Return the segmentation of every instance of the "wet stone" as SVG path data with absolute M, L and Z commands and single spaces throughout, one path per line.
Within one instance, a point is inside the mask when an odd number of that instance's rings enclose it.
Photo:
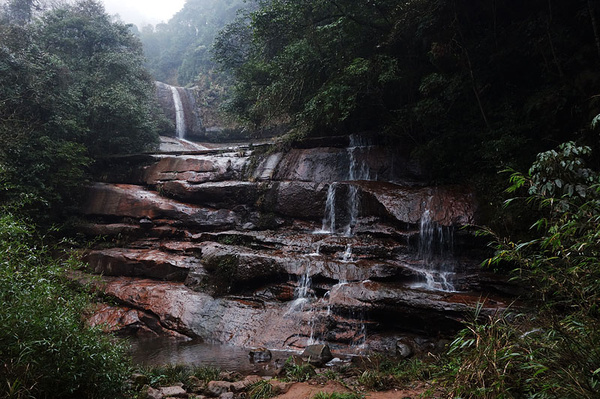
M 254 349 L 249 352 L 248 356 L 250 361 L 256 363 L 267 362 L 271 360 L 272 359 L 272 355 L 271 351 L 265 348 L 257 348 L 259 349 Z
M 307 359 L 310 364 L 317 365 L 322 365 L 328 362 L 333 359 L 329 346 L 324 344 L 308 345 L 301 355 L 303 359 Z

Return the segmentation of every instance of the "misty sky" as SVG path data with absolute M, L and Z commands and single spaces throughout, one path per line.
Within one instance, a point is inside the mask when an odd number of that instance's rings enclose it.
M 166 22 L 177 12 L 183 8 L 185 0 L 102 0 L 108 13 L 112 15 L 118 14 L 123 22 L 128 23 L 133 23 L 140 27 L 149 24 L 155 24 L 161 22 Z

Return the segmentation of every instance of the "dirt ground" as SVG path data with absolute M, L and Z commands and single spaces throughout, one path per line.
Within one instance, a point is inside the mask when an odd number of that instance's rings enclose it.
M 275 399 L 310 399 L 319 392 L 331 393 L 332 392 L 350 392 L 350 390 L 345 387 L 340 383 L 335 381 L 329 381 L 324 384 L 294 383 L 288 392 L 282 395 L 276 396 Z M 421 397 L 420 395 L 426 390 L 426 386 L 420 386 L 412 389 L 394 390 L 375 392 L 371 392 L 365 393 L 365 399 L 416 399 Z

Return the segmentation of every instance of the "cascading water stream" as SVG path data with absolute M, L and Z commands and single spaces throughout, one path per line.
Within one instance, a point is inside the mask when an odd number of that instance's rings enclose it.
M 171 88 L 175 110 L 176 124 L 176 137 L 180 139 L 185 139 L 185 118 L 184 111 L 180 94 L 177 88 L 171 85 Z
M 312 290 L 312 283 L 310 262 L 308 264 L 303 274 L 298 281 L 298 284 L 294 292 L 294 299 L 291 304 L 285 315 L 293 317 L 294 314 L 298 312 L 307 312 L 310 316 L 308 323 L 309 328 L 308 343 L 309 345 L 318 342 L 316 335 L 316 326 L 318 319 L 316 306 L 312 303 L 315 298 L 315 296 Z M 310 305 L 308 309 L 306 305 Z
M 371 180 L 371 175 L 367 164 L 359 160 L 359 156 L 361 151 L 368 147 L 359 137 L 352 135 L 350 138 L 350 144 L 347 150 L 349 165 L 348 173 L 346 179 L 349 183 L 347 186 L 347 196 L 346 205 L 347 217 L 348 221 L 343 230 L 345 236 L 349 237 L 353 236 L 355 227 L 358 221 L 360 202 L 359 188 L 350 182 L 361 180 Z M 336 199 L 339 186 L 338 182 L 334 182 L 329 185 L 321 229 L 314 232 L 318 234 L 335 234 L 338 227 L 339 227 L 336 218 Z
M 347 244 L 346 249 L 342 256 L 342 262 L 346 262 L 345 263 L 354 261 L 353 260 L 352 253 L 352 248 L 351 244 Z
M 420 223 L 418 254 L 421 261 L 421 268 L 417 271 L 422 274 L 426 281 L 424 287 L 429 290 L 446 291 L 453 292 L 455 289 L 452 279 L 454 275 L 454 261 L 452 258 L 453 233 L 451 228 L 445 228 L 432 220 L 430 210 L 426 209 L 423 213 Z
M 349 166 L 348 181 L 367 180 L 371 180 L 368 166 L 364 162 L 360 163 L 357 158 L 357 153 L 366 147 L 359 137 L 352 135 L 350 137 L 350 145 L 347 150 L 349 158 Z M 349 215 L 349 220 L 344 233 L 347 236 L 352 236 L 358 220 L 359 213 L 360 199 L 358 187 L 354 185 L 350 185 L 348 188 L 348 196 L 347 203 Z
M 318 233 L 322 233 L 331 234 L 335 233 L 336 223 L 335 203 L 336 199 L 336 191 L 337 183 L 334 182 L 329 185 L 326 202 L 324 218 L 323 218 L 321 230 L 315 232 Z

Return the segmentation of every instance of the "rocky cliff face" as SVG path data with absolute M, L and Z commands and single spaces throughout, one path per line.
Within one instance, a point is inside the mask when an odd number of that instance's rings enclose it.
M 113 160 L 103 181 L 92 185 L 82 212 L 88 221 L 81 229 L 91 236 L 102 235 L 113 239 L 113 247 L 88 250 L 84 256 L 89 266 L 79 278 L 91 273 L 104 276 L 94 284 L 124 305 L 120 308 L 103 309 L 95 315 L 95 322 L 107 321 L 119 329 L 153 335 L 166 333 L 243 346 L 263 346 L 286 349 L 299 348 L 317 339 L 347 350 L 359 345 L 376 350 L 395 350 L 397 341 L 410 337 L 413 345 L 427 351 L 430 339 L 456 330 L 480 298 L 485 297 L 484 313 L 506 306 L 500 297 L 504 284 L 483 274 L 478 266 L 482 259 L 473 235 L 457 228 L 475 222 L 476 202 L 470 191 L 463 187 L 432 187 L 425 184 L 417 168 L 392 149 L 373 145 L 350 143 L 348 147 L 319 147 L 264 154 L 261 148 L 239 148 L 156 154 L 142 158 Z

